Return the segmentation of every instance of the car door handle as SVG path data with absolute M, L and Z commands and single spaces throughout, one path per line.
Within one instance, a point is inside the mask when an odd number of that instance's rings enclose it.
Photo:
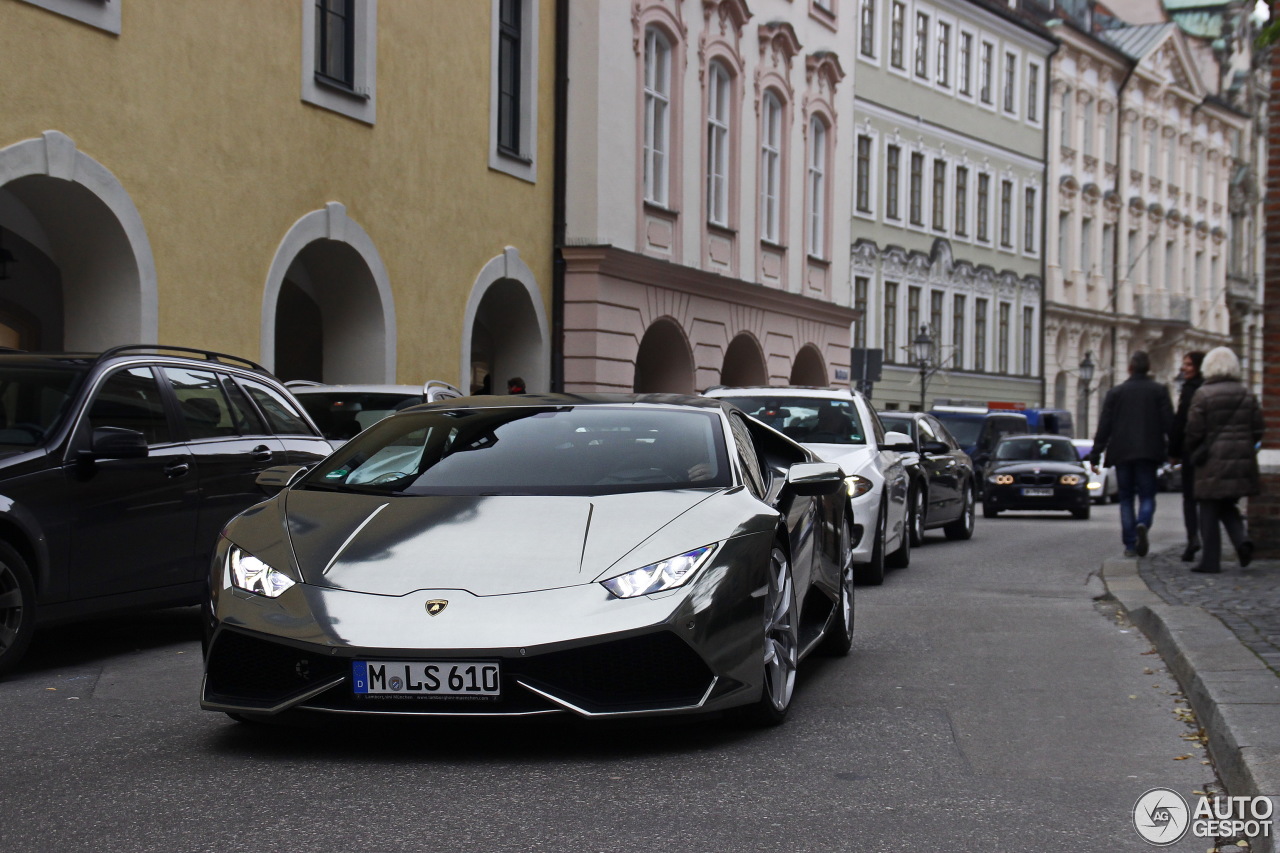
M 272 457 L 271 449 L 265 445 L 261 445 L 251 450 L 251 456 L 254 461 L 270 461 Z
M 189 472 L 190 468 L 190 464 L 184 461 L 171 463 L 166 466 L 164 470 L 167 477 L 171 478 L 175 478 L 183 476 Z

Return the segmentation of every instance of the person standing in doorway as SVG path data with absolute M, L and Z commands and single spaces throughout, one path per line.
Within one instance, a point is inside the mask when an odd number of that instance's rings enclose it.
M 1253 545 L 1247 534 L 1237 503 L 1240 498 L 1260 493 L 1260 478 L 1256 448 L 1265 430 L 1265 421 L 1257 399 L 1242 382 L 1239 360 L 1229 348 L 1219 347 L 1208 352 L 1202 363 L 1204 382 L 1190 403 L 1185 436 L 1186 455 L 1194 460 L 1197 471 L 1195 490 L 1198 505 L 1203 553 L 1200 564 L 1192 568 L 1193 572 L 1220 573 L 1221 543 L 1219 525 L 1225 528 L 1234 547 L 1241 567 L 1247 567 L 1252 559 Z
M 1092 463 L 1097 466 L 1104 452 L 1116 472 L 1120 505 L 1121 533 L 1126 556 L 1145 556 L 1149 550 L 1148 535 L 1155 511 L 1158 467 L 1167 457 L 1167 440 L 1174 416 L 1168 390 L 1150 376 L 1150 359 L 1146 351 L 1138 350 L 1131 355 L 1129 362 L 1129 378 L 1106 394 L 1090 457 Z
M 1180 473 L 1184 524 L 1187 536 L 1187 544 L 1181 557 L 1184 562 L 1192 562 L 1200 549 L 1199 522 L 1194 487 L 1195 464 L 1184 453 L 1185 428 L 1192 399 L 1203 383 L 1201 368 L 1205 353 L 1193 350 L 1184 355 L 1181 367 L 1182 384 L 1170 434 L 1169 451 L 1171 462 L 1182 465 Z

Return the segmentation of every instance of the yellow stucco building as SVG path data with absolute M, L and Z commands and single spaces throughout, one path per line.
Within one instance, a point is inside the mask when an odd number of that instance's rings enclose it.
M 492 372 L 495 385 L 518 372 L 538 391 L 550 382 L 554 105 L 554 4 L 545 0 L 220 0 L 214 4 L 180 0 L 0 0 L 0 346 L 91 351 L 122 343 L 156 342 L 221 350 L 255 359 L 284 377 L 340 382 L 416 382 L 438 377 L 467 387 Z

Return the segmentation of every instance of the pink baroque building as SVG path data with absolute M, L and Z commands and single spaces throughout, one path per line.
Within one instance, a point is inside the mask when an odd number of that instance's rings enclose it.
M 852 0 L 584 0 L 572 4 L 568 53 L 566 235 L 560 250 L 564 265 L 564 387 L 568 391 L 698 392 L 716 384 L 848 384 L 851 327 L 856 318 L 849 288 L 852 152 L 839 124 L 852 116 L 852 81 L 848 77 Z

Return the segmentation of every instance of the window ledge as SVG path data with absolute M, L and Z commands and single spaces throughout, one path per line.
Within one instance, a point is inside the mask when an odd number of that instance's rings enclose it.
M 316 72 L 314 78 L 315 84 L 327 90 L 358 101 L 368 101 L 372 98 L 370 91 L 360 91 L 342 82 Z

